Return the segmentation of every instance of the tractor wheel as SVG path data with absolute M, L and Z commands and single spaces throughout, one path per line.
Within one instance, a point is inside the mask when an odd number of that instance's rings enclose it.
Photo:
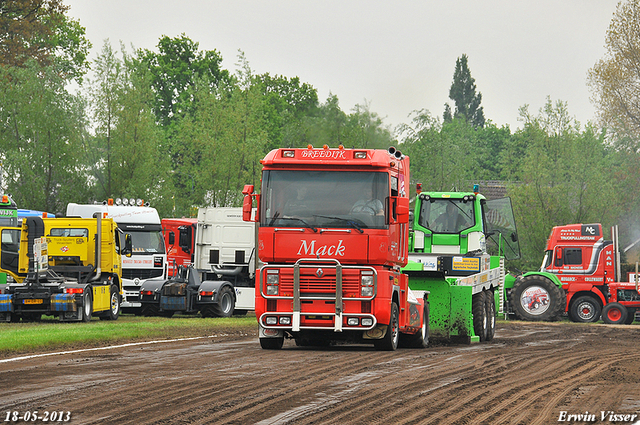
M 495 299 L 493 291 L 485 291 L 485 304 L 487 320 L 487 330 L 486 341 L 490 341 L 494 338 L 495 334 L 496 318 Z
M 413 348 L 425 348 L 428 346 L 429 330 L 429 304 L 425 301 L 423 312 L 423 321 L 421 331 L 414 334 L 400 334 L 400 341 L 402 347 Z
M 376 340 L 374 343 L 376 350 L 383 351 L 394 351 L 397 349 L 399 341 L 399 312 L 397 304 L 393 301 L 391 304 L 391 309 L 390 322 L 384 337 L 380 340 Z
M 626 307 L 616 302 L 612 302 L 607 304 L 606 304 L 602 310 L 602 319 L 605 323 L 610 324 L 622 324 L 627 322 L 628 312 Z
M 585 323 L 598 321 L 600 319 L 601 311 L 601 307 L 599 301 L 594 297 L 587 295 L 583 295 L 572 301 L 569 310 L 569 316 L 572 321 Z
M 635 317 L 636 309 L 632 308 L 627 308 L 628 313 L 627 318 L 627 319 L 625 322 L 625 324 L 631 324 L 635 321 Z
M 87 322 L 89 322 L 91 319 L 93 309 L 92 304 L 92 298 L 90 292 L 88 292 L 89 288 L 87 288 L 83 295 L 82 317 L 82 321 Z
M 118 288 L 114 284 L 110 288 L 110 309 L 107 315 L 100 316 L 100 320 L 117 320 L 119 316 L 120 312 L 120 300 Z
M 485 305 L 485 301 L 486 297 L 484 291 L 477 294 L 473 295 L 472 300 L 472 306 L 473 322 L 474 334 L 479 337 L 480 342 L 484 342 L 487 338 L 488 326 L 488 319 Z
M 277 338 L 260 338 L 260 344 L 263 349 L 273 349 L 278 350 L 282 348 L 284 340 L 284 337 L 279 337 Z
M 216 316 L 223 317 L 231 317 L 233 313 L 235 304 L 233 293 L 230 288 L 225 286 L 220 291 L 218 298 L 218 302 L 213 308 Z
M 521 320 L 532 321 L 557 321 L 565 310 L 566 302 L 566 295 L 563 289 L 559 287 L 547 278 L 536 275 L 532 275 L 521 278 L 518 278 L 509 293 L 509 301 L 517 318 Z

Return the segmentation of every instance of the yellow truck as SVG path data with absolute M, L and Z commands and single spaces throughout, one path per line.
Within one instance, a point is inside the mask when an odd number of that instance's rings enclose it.
M 44 315 L 55 315 L 62 321 L 89 321 L 93 315 L 105 320 L 115 320 L 119 317 L 122 291 L 121 255 L 131 255 L 131 237 L 120 230 L 112 219 L 103 218 L 100 213 L 94 218 L 50 218 L 30 217 L 24 218 L 20 227 L 8 227 L 0 228 L 1 243 L 0 252 L 0 271 L 8 274 L 13 282 L 0 286 L 0 321 L 38 320 Z

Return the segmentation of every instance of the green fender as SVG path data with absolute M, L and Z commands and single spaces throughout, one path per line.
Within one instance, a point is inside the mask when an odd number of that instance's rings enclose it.
M 562 284 L 556 275 L 548 272 L 542 272 L 536 271 L 534 272 L 527 272 L 517 277 L 510 274 L 506 274 L 505 278 L 504 289 L 513 289 L 514 284 L 518 277 L 524 277 L 529 276 L 536 275 L 544 277 L 548 279 L 556 285 L 562 289 Z

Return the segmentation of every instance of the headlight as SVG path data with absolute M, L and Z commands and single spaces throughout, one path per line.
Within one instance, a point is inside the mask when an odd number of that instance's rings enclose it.
M 358 326 L 359 322 L 358 318 L 356 317 L 351 317 L 347 319 L 347 325 L 352 326 Z
M 267 274 L 267 285 L 278 285 L 279 283 L 279 275 L 277 274 Z
M 373 319 L 369 318 L 363 318 L 362 321 L 362 326 L 372 326 L 373 324 Z
M 291 323 L 291 318 L 287 316 L 283 316 L 279 318 L 279 323 L 282 325 L 290 325 Z
M 271 315 L 270 317 L 266 317 L 265 322 L 268 325 L 276 325 L 277 323 L 277 317 L 273 317 Z
M 365 286 L 361 287 L 361 296 L 364 297 L 369 297 L 373 296 L 373 287 L 369 286 Z
M 276 285 L 268 285 L 267 288 L 266 294 L 269 295 L 278 295 L 278 286 Z

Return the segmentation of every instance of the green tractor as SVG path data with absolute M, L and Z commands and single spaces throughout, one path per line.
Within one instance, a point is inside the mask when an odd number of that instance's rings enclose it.
M 412 292 L 428 292 L 430 315 L 430 336 L 435 339 L 455 340 L 467 343 L 492 340 L 495 333 L 496 306 L 503 306 L 502 286 L 505 279 L 504 261 L 520 257 L 520 251 L 513 212 L 509 198 L 489 200 L 479 193 L 475 184 L 473 192 L 422 192 L 418 189 L 409 244 L 409 261 L 403 272 L 409 276 L 409 286 Z

